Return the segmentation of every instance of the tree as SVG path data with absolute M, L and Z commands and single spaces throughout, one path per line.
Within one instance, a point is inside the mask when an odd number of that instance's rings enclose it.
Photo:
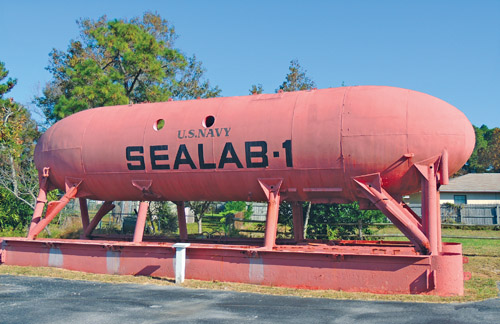
M 205 214 L 208 210 L 212 202 L 208 201 L 190 201 L 186 203 L 186 206 L 190 208 L 193 212 L 195 216 L 195 220 L 198 224 L 198 233 L 201 234 L 202 232 L 202 220 Z
M 252 85 L 250 91 L 249 89 L 250 94 L 262 94 L 263 92 L 263 88 L 262 84 L 257 84 L 259 85 Z
M 16 234 L 21 234 L 21 232 L 25 226 L 29 223 L 33 210 L 30 206 L 24 203 L 20 203 L 16 196 L 14 196 L 11 192 L 7 190 L 2 186 L 0 189 L 0 232 L 12 230 L 19 232 Z
M 334 223 L 356 223 L 360 221 L 364 224 L 362 230 L 366 235 L 371 233 L 366 223 L 382 222 L 387 218 L 378 210 L 360 210 L 358 202 L 348 204 L 315 204 L 311 206 L 311 214 L 315 216 L 310 218 L 307 230 L 310 238 L 317 239 L 324 239 L 326 238 L 331 240 L 352 238 L 352 236 L 357 234 L 358 230 L 358 225 L 337 225 L 333 226 Z
M 278 90 L 289 91 L 294 91 L 307 90 L 311 89 L 315 87 L 315 83 L 310 78 L 305 75 L 307 71 L 302 68 L 299 63 L 297 59 L 293 59 L 295 60 L 290 61 L 289 72 L 286 76 L 285 81 L 280 85 Z
M 219 220 L 219 224 L 214 228 L 219 231 L 223 231 L 226 236 L 236 236 L 240 234 L 235 223 L 236 219 L 241 220 L 241 218 L 248 220 L 253 213 L 253 206 L 250 202 L 248 205 L 245 201 L 229 201 L 224 204 L 223 211 L 221 212 L 222 216 Z
M 196 56 L 193 55 L 188 61 L 187 67 L 179 72 L 180 78 L 176 86 L 172 88 L 172 97 L 176 99 L 184 99 L 203 98 L 216 97 L 220 95 L 221 90 L 217 86 L 212 88 L 208 80 L 203 80 L 203 75 L 205 71 L 200 61 L 196 61 Z
M 500 172 L 500 128 L 495 128 L 489 129 L 485 124 L 480 127 L 473 126 L 476 137 L 476 141 L 474 150 L 469 159 L 458 173 L 458 175 L 462 175 L 468 173 Z
M 223 212 L 222 213 L 223 215 L 231 213 L 234 214 L 241 212 L 243 212 L 243 217 L 246 219 L 252 215 L 253 210 L 253 206 L 250 202 L 250 205 L 243 201 L 230 201 L 225 203 Z
M 108 20 L 105 15 L 96 21 L 88 19 L 80 19 L 77 23 L 80 29 L 79 39 L 71 41 L 66 52 L 53 49 L 50 55 L 50 62 L 47 69 L 52 75 L 52 79 L 43 90 L 43 96 L 35 98 L 35 103 L 42 108 L 48 120 L 54 122 L 76 112 L 89 108 L 132 103 L 165 101 L 172 97 L 182 99 L 219 96 L 221 90 L 217 87 L 211 87 L 209 81 L 203 79 L 204 69 L 194 56 L 188 59 L 177 49 L 172 48 L 177 37 L 174 27 L 156 13 L 146 12 L 142 18 Z
M 489 132 L 488 141 L 487 147 L 478 149 L 479 157 L 478 159 L 480 163 L 484 168 L 488 172 L 500 172 L 500 128 L 494 128 Z
M 480 128 L 473 126 L 475 133 L 476 137 L 476 141 L 474 150 L 466 163 L 459 172 L 459 175 L 462 175 L 468 173 L 484 172 L 485 170 L 484 166 L 480 163 L 479 158 L 479 151 L 486 149 L 488 143 L 484 136 L 489 130 L 484 124 Z
M 152 234 L 165 233 L 169 233 L 176 232 L 178 228 L 178 221 L 176 213 L 173 212 L 169 202 L 165 201 L 154 201 L 149 204 L 148 214 L 149 220 L 151 224 Z
M 8 73 L 3 62 L 0 62 L 0 157 L 0 182 L 2 201 L 0 208 L 0 226 L 18 227 L 19 224 L 27 224 L 30 215 L 34 208 L 34 202 L 36 198 L 37 184 L 37 172 L 34 166 L 33 159 L 34 142 L 39 136 L 35 123 L 26 108 L 16 102 L 11 98 L 4 97 L 17 84 L 17 79 L 8 78 Z M 5 221 L 6 217 L 10 217 L 12 221 Z M 20 200 L 24 206 L 17 206 Z

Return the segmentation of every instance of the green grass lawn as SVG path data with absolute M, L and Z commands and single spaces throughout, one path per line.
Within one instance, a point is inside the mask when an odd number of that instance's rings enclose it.
M 454 242 L 462 244 L 463 254 L 468 257 L 469 263 L 464 264 L 464 271 L 472 273 L 472 279 L 465 282 L 466 296 L 473 296 L 478 299 L 492 298 L 498 296 L 498 291 L 496 283 L 500 281 L 500 230 L 484 228 L 485 229 L 442 228 L 442 236 L 451 236 L 478 237 L 476 238 L 470 238 L 442 237 L 443 242 Z M 393 226 L 389 226 L 380 228 L 372 227 L 373 234 L 401 234 L 399 230 Z M 386 240 L 408 240 L 404 237 L 385 237 Z M 497 239 L 482 239 L 479 237 L 490 238 L 499 238 Z
M 480 237 L 493 237 L 498 239 L 461 238 L 451 237 L 453 238 L 442 237 L 443 242 L 452 242 L 461 243 L 463 247 L 463 252 L 465 255 L 478 256 L 485 256 L 500 257 L 500 230 L 482 229 L 468 229 L 446 228 L 442 228 L 442 236 L 447 236 Z M 384 235 L 392 234 L 401 235 L 401 232 L 395 226 L 388 226 L 380 228 L 371 228 L 374 235 L 381 234 L 386 234 Z M 385 237 L 386 240 L 409 240 L 405 237 L 395 236 L 397 237 Z

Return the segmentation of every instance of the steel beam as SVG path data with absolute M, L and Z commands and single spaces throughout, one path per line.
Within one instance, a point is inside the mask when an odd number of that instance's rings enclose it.
M 441 223 L 441 217 L 440 198 L 440 194 L 439 190 L 437 191 L 436 202 L 437 206 L 436 207 L 437 214 L 436 219 L 437 239 L 437 247 L 438 253 L 441 253 L 442 251 L 442 242 Z
M 40 181 L 40 186 L 39 193 L 37 198 L 35 207 L 30 226 L 28 233 L 29 236 L 33 231 L 36 226 L 40 221 L 43 213 L 43 210 L 47 201 L 47 197 L 46 199 L 48 188 L 48 177 L 42 177 Z
M 96 214 L 93 218 L 92 220 L 85 230 L 85 234 L 83 234 L 87 237 L 89 237 L 93 231 L 97 226 L 104 216 L 112 210 L 115 206 L 111 201 L 105 201 Z
M 182 201 L 178 202 L 174 202 L 177 206 L 178 224 L 179 230 L 179 235 L 181 240 L 184 241 L 188 239 L 185 210 L 185 203 Z
M 280 197 L 280 189 L 283 179 L 258 179 L 259 182 L 268 200 L 268 205 L 266 221 L 266 225 L 264 243 L 264 249 L 272 250 L 275 245 L 276 238 L 277 232 L 277 227 L 279 211 Z
M 148 207 L 149 207 L 149 202 L 145 201 L 141 201 L 140 204 L 134 234 L 133 241 L 134 243 L 138 243 L 142 242 L 146 220 Z
M 429 240 L 423 231 L 422 224 L 419 223 L 417 219 L 382 188 L 379 174 L 373 174 L 354 178 L 355 183 L 361 188 L 364 195 L 380 210 L 391 220 L 394 224 L 411 242 L 415 244 L 416 249 L 424 253 L 429 252 L 430 245 Z
M 37 223 L 30 231 L 28 235 L 28 239 L 34 239 L 52 220 L 66 205 L 71 199 L 75 198 L 77 191 L 77 185 L 67 190 L 63 197 L 58 201 L 50 202 L 47 208 L 46 216 Z
M 431 254 L 436 255 L 438 252 L 438 231 L 437 227 L 438 223 L 438 209 L 437 207 L 439 204 L 437 192 L 437 175 L 435 171 L 435 167 L 434 163 L 427 166 L 427 177 L 422 177 L 422 183 L 425 188 L 425 194 L 422 195 L 422 200 L 426 201 L 425 205 L 425 209 L 422 209 L 422 213 L 423 219 L 426 219 L 425 226 L 424 230 L 428 237 L 430 245 L 430 250 Z
M 443 168 L 442 157 L 437 157 L 433 162 L 425 163 L 418 163 L 414 165 L 420 174 L 420 177 L 422 192 L 421 202 L 422 206 L 422 223 L 424 233 L 429 240 L 430 248 L 429 252 L 433 255 L 437 255 L 441 250 L 441 230 L 440 207 L 438 184 L 438 176 L 441 171 L 437 169 L 439 167 Z
M 271 250 L 259 249 L 259 241 L 254 239 L 253 244 L 232 245 L 228 244 L 192 243 L 186 251 L 185 278 L 190 279 L 227 282 L 236 282 L 296 288 L 323 289 L 379 293 L 412 294 L 463 295 L 464 291 L 463 287 L 464 275 L 463 271 L 461 245 L 456 243 L 443 243 L 443 254 L 434 256 L 417 254 L 413 246 L 405 242 L 387 242 L 373 241 L 360 243 L 356 241 L 337 241 L 333 244 L 323 244 L 313 241 L 305 241 L 298 245 L 280 245 Z M 45 267 L 49 266 L 94 273 L 155 276 L 173 278 L 182 272 L 175 272 L 175 242 L 144 242 L 138 245 L 132 242 L 116 241 L 45 239 L 31 240 L 21 238 L 3 238 L 0 254 L 5 265 L 36 266 Z
M 89 220 L 88 208 L 87 203 L 87 199 L 83 198 L 79 198 L 79 203 L 80 207 L 82 224 L 83 232 L 85 233 L 90 221 Z
M 292 208 L 293 224 L 294 236 L 294 240 L 297 242 L 304 240 L 304 228 L 303 209 L 302 202 L 292 202 L 291 204 Z

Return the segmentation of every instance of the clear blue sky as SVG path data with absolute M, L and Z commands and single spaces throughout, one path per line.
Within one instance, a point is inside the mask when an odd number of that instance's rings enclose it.
M 290 60 L 298 59 L 318 88 L 339 87 L 343 82 L 347 85 L 388 85 L 421 91 L 443 99 L 463 111 L 474 125 L 486 124 L 490 127 L 500 127 L 500 1 L 292 1 L 216 1 L 174 1 L 122 0 L 48 1 L 0 0 L 0 61 L 4 61 L 11 77 L 18 78 L 18 84 L 11 94 L 17 101 L 27 104 L 51 77 L 45 69 L 48 63 L 48 54 L 53 47 L 65 51 L 70 41 L 78 36 L 76 21 L 79 17 L 97 18 L 105 14 L 110 18 L 129 18 L 142 15 L 146 11 L 156 11 L 174 25 L 179 36 L 175 46 L 188 55 L 195 54 L 207 70 L 207 78 L 222 89 L 222 96 L 247 95 L 251 85 L 261 83 L 266 93 L 271 93 L 282 83 L 287 72 Z

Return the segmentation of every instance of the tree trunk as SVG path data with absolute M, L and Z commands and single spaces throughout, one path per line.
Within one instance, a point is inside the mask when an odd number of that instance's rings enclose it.
M 10 153 L 9 155 L 11 168 L 11 172 L 13 188 L 13 192 L 16 197 L 20 196 L 19 195 L 19 192 L 17 180 L 17 174 L 15 168 L 13 156 Z
M 307 237 L 307 228 L 310 215 L 311 206 L 311 202 L 308 202 L 308 204 L 306 214 L 304 225 L 304 229 L 303 236 L 305 240 Z

